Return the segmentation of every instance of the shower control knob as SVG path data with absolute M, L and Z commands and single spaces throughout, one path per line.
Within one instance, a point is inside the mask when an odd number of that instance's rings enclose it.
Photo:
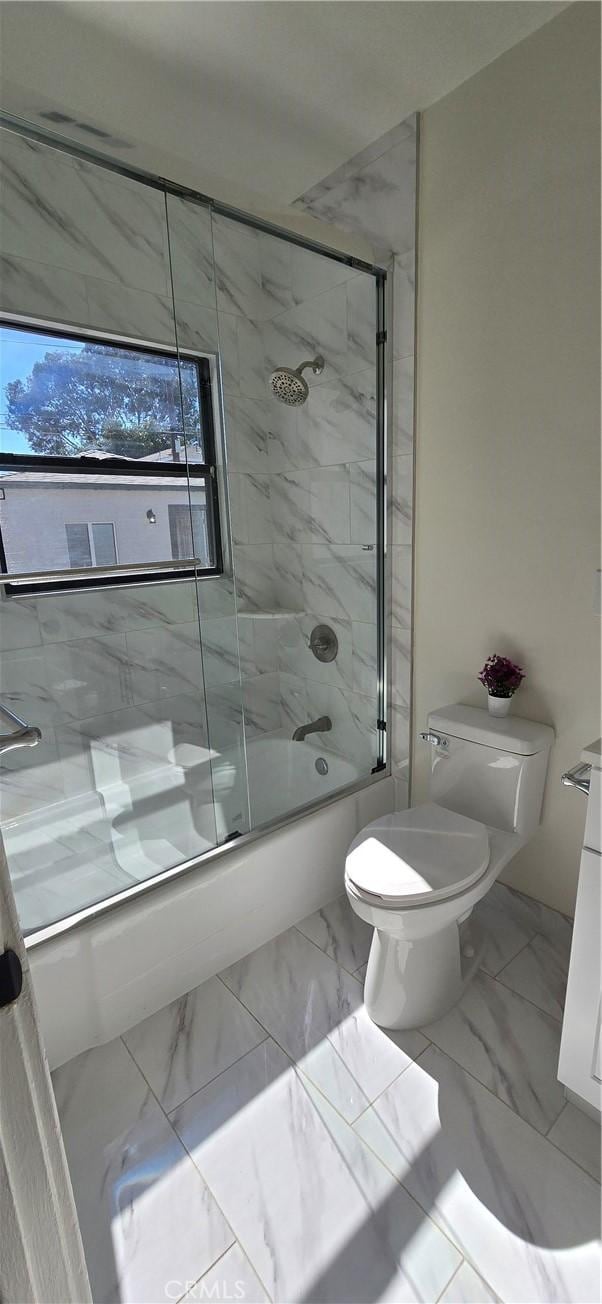
M 309 646 L 314 656 L 318 660 L 325 663 L 331 662 L 336 658 L 338 651 L 338 639 L 333 629 L 325 624 L 321 624 L 314 627 L 309 640 Z

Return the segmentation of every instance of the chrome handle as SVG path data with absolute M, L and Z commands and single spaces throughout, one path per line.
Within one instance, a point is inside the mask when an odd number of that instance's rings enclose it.
M 41 730 L 36 726 L 29 725 L 6 707 L 0 704 L 0 715 L 11 724 L 17 726 L 10 733 L 0 734 L 0 755 L 23 747 L 34 747 L 41 741 L 42 735 Z
M 446 748 L 449 746 L 448 739 L 438 733 L 431 731 L 425 731 L 420 734 L 421 739 L 434 746 L 441 748 Z
M 590 787 L 590 781 L 588 776 L 591 772 L 591 765 L 584 763 L 579 763 L 561 776 L 561 781 L 562 785 L 576 788 L 584 794 L 589 795 Z

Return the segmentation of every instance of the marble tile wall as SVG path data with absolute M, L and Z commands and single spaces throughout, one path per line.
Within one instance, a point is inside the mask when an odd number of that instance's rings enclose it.
M 296 206 L 315 217 L 366 237 L 372 245 L 375 261 L 388 268 L 389 294 L 388 324 L 390 409 L 388 480 L 390 532 L 388 543 L 391 592 L 390 621 L 390 692 L 388 713 L 390 753 L 395 771 L 402 774 L 408 771 L 411 686 L 413 443 L 415 251 L 415 230 L 417 131 L 416 119 L 410 118 L 296 200 Z M 356 357 L 365 357 L 369 341 L 352 309 L 351 318 Z M 357 501 L 352 516 L 352 532 L 362 520 L 362 503 Z M 344 425 L 339 433 L 343 439 L 349 436 Z M 370 474 L 368 453 L 363 469 Z M 366 492 L 363 503 L 371 501 Z
M 374 278 L 219 216 L 213 222 L 218 321 L 223 378 L 234 569 L 238 603 L 245 708 L 248 736 L 280 727 L 287 731 L 324 713 L 331 716 L 334 728 L 323 745 L 354 759 L 360 773 L 369 772 L 376 760 L 375 420 L 376 416 L 375 368 L 376 294 Z M 275 366 L 295 366 L 318 353 L 326 360 L 321 376 L 309 375 L 311 394 L 305 406 L 293 410 L 278 403 L 270 392 L 269 377 Z M 309 637 L 315 623 L 337 624 L 340 649 L 336 662 L 325 668 L 309 651 Z
M 93 798 L 100 785 L 154 773 L 164 755 L 185 776 L 217 752 L 242 757 L 244 726 L 250 738 L 329 713 L 335 726 L 323 745 L 356 759 L 362 773 L 374 764 L 376 655 L 374 534 L 375 298 L 373 279 L 345 266 L 210 213 L 201 205 L 153 190 L 9 132 L 3 132 L 2 238 L 0 254 L 0 310 L 175 346 L 218 352 L 222 371 L 234 574 L 198 586 L 184 584 L 1 601 L 2 698 L 19 713 L 44 725 L 44 743 L 35 753 L 11 758 L 3 794 L 5 820 L 34 815 L 50 800 Z M 399 514 L 392 538 L 397 578 L 393 610 L 396 675 L 392 712 L 397 728 L 397 758 L 405 760 L 409 695 L 412 413 L 411 408 L 413 240 L 395 240 L 394 396 L 396 409 L 394 495 Z M 269 393 L 268 376 L 275 365 L 294 365 L 320 351 L 326 360 L 322 376 L 310 377 L 311 399 L 298 411 L 278 404 Z M 352 215 L 355 170 L 372 181 L 383 154 L 349 164 L 347 178 L 330 178 L 302 201 L 310 211 L 335 203 L 338 224 L 363 220 L 364 208 Z M 387 151 L 385 246 L 401 188 L 407 207 L 413 133 L 407 125 Z M 307 643 L 314 624 L 325 620 L 336 630 L 340 654 L 330 666 L 314 660 Z M 399 182 L 394 196 L 387 189 L 394 172 Z M 345 198 L 338 211 L 337 185 Z

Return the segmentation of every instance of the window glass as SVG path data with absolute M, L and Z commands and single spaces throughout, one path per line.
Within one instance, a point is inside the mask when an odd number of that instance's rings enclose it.
M 0 569 L 10 575 L 44 574 L 35 584 L 58 583 L 45 577 L 47 572 L 152 565 L 197 558 L 202 568 L 215 571 L 220 563 L 218 505 L 210 470 L 214 457 L 209 365 L 205 358 L 181 358 L 161 352 L 5 325 L 0 327 L 2 414 L 0 465 Z
M 0 476 L 0 532 L 5 572 L 16 573 L 123 564 L 155 563 L 196 557 L 206 569 L 217 565 L 214 535 L 210 525 L 212 518 L 210 477 L 204 473 L 191 476 L 189 493 L 187 475 L 120 474 L 20 470 Z
M 1 451 L 50 456 L 108 455 L 143 460 L 181 461 L 185 458 L 184 432 L 194 460 L 204 460 L 196 362 L 182 358 L 179 377 L 177 357 L 119 344 L 69 338 L 5 325 L 0 328 L 0 387 L 2 394 Z
M 209 546 L 207 526 L 207 508 L 203 505 L 194 504 L 190 507 L 176 504 L 169 504 L 168 509 L 172 556 L 175 560 L 194 556 L 203 562 L 209 555 Z
M 115 533 L 113 523 L 93 523 L 91 527 L 94 551 L 95 563 L 98 566 L 115 565 L 117 560 L 115 542 Z
M 87 524 L 66 523 L 65 528 L 70 568 L 77 568 L 92 566 L 92 558 L 88 528 Z

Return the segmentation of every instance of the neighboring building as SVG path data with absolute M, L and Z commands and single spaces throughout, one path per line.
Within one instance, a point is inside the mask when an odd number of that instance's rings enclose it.
M 205 483 L 197 478 L 189 489 L 185 480 L 179 484 L 175 477 L 37 472 L 31 471 L 0 474 L 0 531 L 4 552 L 4 567 L 9 573 L 159 561 L 196 556 L 211 566 Z M 153 456 L 152 461 L 160 460 L 161 454 Z

